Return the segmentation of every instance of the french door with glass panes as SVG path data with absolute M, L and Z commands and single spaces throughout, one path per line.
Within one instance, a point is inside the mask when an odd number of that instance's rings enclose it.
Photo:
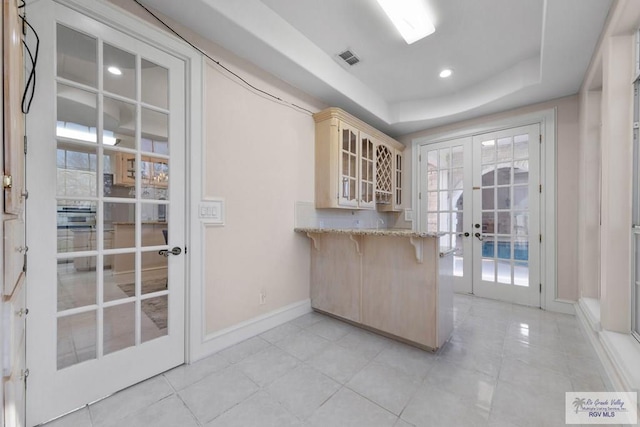
M 421 146 L 420 163 L 421 178 L 420 195 L 421 231 L 444 233 L 440 238 L 441 251 L 448 248 L 455 249 L 453 256 L 454 262 L 454 291 L 458 293 L 473 293 L 472 270 L 472 241 L 470 237 L 472 225 L 472 194 L 471 190 L 472 176 L 471 137 Z
M 539 172 L 540 168 L 539 125 L 535 124 L 433 144 L 423 145 L 420 150 L 421 182 L 420 186 L 422 230 L 441 232 L 440 246 L 454 248 L 454 281 L 455 291 L 532 306 L 540 306 L 540 211 Z
M 28 172 L 30 210 L 27 219 L 29 247 L 28 297 L 29 305 L 27 350 L 30 372 L 27 399 L 28 424 L 35 425 L 96 400 L 184 362 L 185 192 L 185 62 L 54 2 L 46 2 L 31 11 L 30 20 L 39 31 L 43 45 L 38 74 L 38 90 L 28 126 L 29 141 Z

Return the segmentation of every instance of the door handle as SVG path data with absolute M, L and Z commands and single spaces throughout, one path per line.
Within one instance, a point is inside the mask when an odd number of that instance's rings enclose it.
M 160 249 L 159 254 L 164 256 L 167 257 L 171 254 L 176 256 L 181 254 L 182 252 L 181 248 L 177 246 L 170 250 L 161 250 Z
M 465 236 L 463 237 L 469 237 L 470 235 L 470 233 L 468 232 L 461 233 L 463 232 L 459 233 L 456 235 L 459 237 Z
M 482 234 L 477 232 L 476 234 L 475 232 L 475 237 L 479 239 L 477 240 L 483 241 L 483 237 L 484 237 Z

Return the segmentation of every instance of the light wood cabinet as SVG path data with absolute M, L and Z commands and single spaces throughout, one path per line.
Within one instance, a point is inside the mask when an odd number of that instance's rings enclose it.
M 140 176 L 142 181 L 142 185 L 163 188 L 167 188 L 168 184 L 168 160 L 156 157 L 141 155 L 141 171 Z M 116 153 L 116 172 L 114 178 L 114 184 L 131 187 L 135 186 L 136 168 L 136 155 L 133 153 Z
M 365 123 L 338 108 L 330 108 L 314 115 L 316 124 L 315 145 L 315 184 L 316 208 L 372 209 L 394 210 L 398 204 L 394 203 L 396 197 L 395 176 L 396 172 L 395 159 L 397 153 L 402 153 L 403 145 Z
M 24 229 L 24 221 L 19 217 L 3 220 L 3 231 L 4 235 L 3 244 L 3 250 L 4 254 L 3 259 L 3 295 L 8 297 L 12 295 L 20 282 L 24 274 L 23 269 L 24 269 L 26 248 Z
M 317 242 L 322 248 L 314 251 L 311 261 L 311 281 L 310 294 L 312 307 L 318 310 L 329 313 L 354 322 L 360 322 L 360 307 L 361 267 L 362 259 L 357 251 L 355 245 L 359 244 L 360 237 L 354 237 L 355 241 L 348 235 L 333 235 L 329 247 L 326 242 L 320 242 L 321 236 L 315 237 Z
M 335 232 L 318 229 L 297 229 L 311 238 L 311 304 L 314 309 L 340 318 L 366 328 L 429 350 L 435 350 L 444 344 L 453 331 L 453 312 L 452 257 L 439 254 L 438 236 L 421 236 L 411 232 L 394 232 L 357 230 Z

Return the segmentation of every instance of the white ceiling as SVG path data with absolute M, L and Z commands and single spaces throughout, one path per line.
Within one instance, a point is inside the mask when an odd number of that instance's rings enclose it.
M 171 0 L 141 0 L 144 4 L 161 12 L 331 106 L 341 107 L 393 136 L 577 93 L 581 84 L 611 4 L 610 0 L 424 0 L 437 28 L 434 34 L 411 45 L 406 45 L 375 0 L 194 0 L 185 3 Z M 336 55 L 348 48 L 356 53 L 362 62 L 352 67 L 340 62 Z M 437 74 L 447 66 L 455 71 L 450 79 L 440 79 Z

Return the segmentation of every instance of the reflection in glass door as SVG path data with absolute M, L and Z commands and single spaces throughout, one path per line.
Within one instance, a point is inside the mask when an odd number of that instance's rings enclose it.
M 165 256 L 166 251 L 176 244 L 184 252 L 185 235 L 184 222 L 185 193 L 184 188 L 185 122 L 184 62 L 172 56 L 52 2 L 35 16 L 43 30 L 56 36 L 45 41 L 44 50 L 56 53 L 45 56 L 43 69 L 55 70 L 55 75 L 40 78 L 41 96 L 55 102 L 41 102 L 34 111 L 34 121 L 51 125 L 34 127 L 33 136 L 43 144 L 30 160 L 30 180 L 36 188 L 29 200 L 40 208 L 42 218 L 29 223 L 42 234 L 31 259 L 39 267 L 31 273 L 32 306 L 29 329 L 37 341 L 38 356 L 31 359 L 34 373 L 28 392 L 30 396 L 29 422 L 35 424 L 70 411 L 184 362 L 184 256 Z
M 169 202 L 168 69 L 157 64 L 63 25 L 57 24 L 57 157 L 58 299 L 57 368 L 61 369 L 140 344 L 168 334 L 168 258 L 159 254 L 157 247 L 166 250 L 168 230 L 166 207 Z M 136 84 L 138 77 L 143 83 L 138 94 Z

